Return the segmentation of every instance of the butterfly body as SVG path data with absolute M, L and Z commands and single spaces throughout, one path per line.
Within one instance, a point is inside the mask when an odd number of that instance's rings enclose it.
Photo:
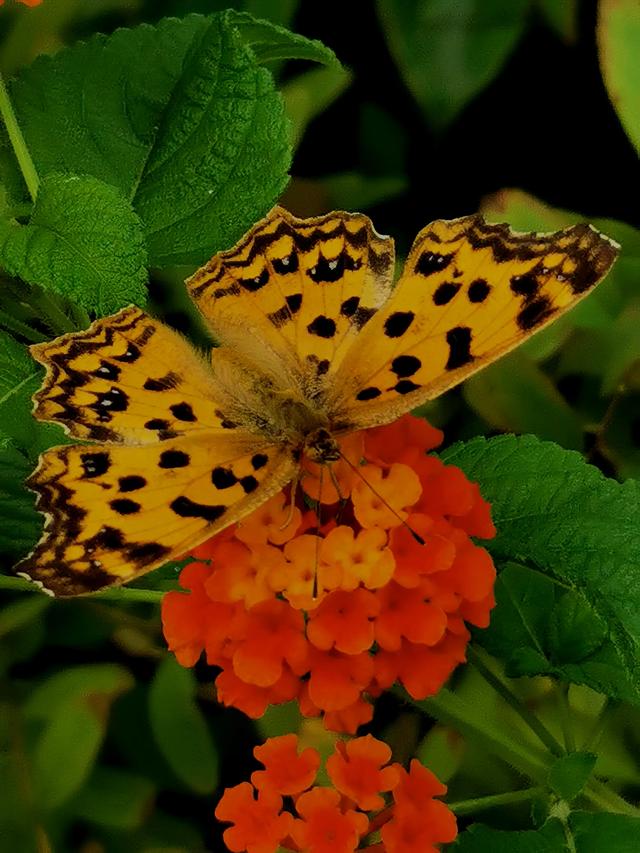
M 218 254 L 186 282 L 188 289 L 219 345 L 206 360 L 178 334 L 134 306 L 94 322 L 90 328 L 31 348 L 48 373 L 34 400 L 37 418 L 61 423 L 70 435 L 89 443 L 46 450 L 28 484 L 35 491 L 46 522 L 42 540 L 17 569 L 57 595 L 82 594 L 128 580 L 182 554 L 216 532 L 243 518 L 299 475 L 304 459 L 329 466 L 339 458 L 338 439 L 351 432 L 391 421 L 460 382 L 538 331 L 590 292 L 614 262 L 618 247 L 585 223 L 547 235 L 514 233 L 505 225 L 486 224 L 479 215 L 432 223 L 418 234 L 397 285 L 393 288 L 394 242 L 376 233 L 367 216 L 340 212 L 304 221 L 277 207 L 232 249 Z

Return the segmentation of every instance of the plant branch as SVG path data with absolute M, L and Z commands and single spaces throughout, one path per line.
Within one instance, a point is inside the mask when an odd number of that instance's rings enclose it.
M 35 201 L 38 193 L 39 179 L 33 162 L 17 120 L 4 80 L 0 73 L 0 114 L 3 120 L 23 177 L 32 200 Z
M 529 801 L 540 795 L 544 795 L 547 789 L 543 786 L 533 786 L 524 789 L 492 795 L 447 803 L 447 806 L 457 815 L 465 815 L 470 814 L 490 808 L 506 805 Z

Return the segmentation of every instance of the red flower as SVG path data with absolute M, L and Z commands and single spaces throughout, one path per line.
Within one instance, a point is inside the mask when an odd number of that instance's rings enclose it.
M 223 837 L 228 849 L 237 853 L 244 851 L 248 853 L 274 853 L 280 842 L 290 833 L 293 823 L 293 817 L 287 813 L 281 813 L 283 797 L 271 790 L 260 790 L 254 799 L 254 790 L 249 783 L 245 782 L 225 791 L 214 813 L 219 820 L 233 823 L 233 826 L 225 830 Z
M 309 789 L 315 780 L 321 757 L 315 749 L 308 748 L 298 755 L 297 748 L 297 737 L 293 734 L 268 739 L 264 745 L 254 748 L 254 755 L 266 768 L 262 771 L 255 771 L 251 777 L 252 784 L 258 789 L 269 788 L 284 795 L 293 795 Z
M 189 667 L 204 649 L 209 663 L 222 668 L 217 680 L 218 699 L 255 717 L 269 704 L 297 698 L 303 713 L 323 715 L 326 727 L 352 732 L 372 717 L 366 700 L 399 680 L 417 700 L 435 694 L 464 657 L 469 634 L 464 622 L 486 627 L 493 604 L 494 565 L 486 551 L 471 541 L 470 536 L 494 536 L 488 505 L 460 470 L 424 453 L 441 441 L 441 433 L 420 420 L 407 415 L 393 424 L 349 435 L 340 446 L 351 465 L 342 459 L 332 467 L 343 501 L 326 469 L 322 474 L 318 465 L 305 461 L 302 487 L 307 495 L 322 501 L 320 532 L 316 513 L 306 508 L 300 488 L 296 497 L 298 505 L 290 508 L 286 491 L 272 498 L 244 520 L 193 551 L 195 559 L 211 561 L 185 567 L 180 582 L 189 594 L 170 592 L 163 601 L 163 624 L 168 643 L 180 662 Z
M 400 773 L 397 766 L 381 768 L 391 759 L 391 750 L 388 745 L 368 735 L 345 743 L 340 741 L 336 742 L 336 752 L 327 759 L 326 765 L 328 774 L 337 790 L 354 802 L 360 809 L 368 811 L 381 809 L 385 803 L 380 793 L 392 790 L 400 782 Z
M 296 808 L 302 819 L 295 820 L 291 835 L 299 848 L 310 853 L 353 853 L 359 845 L 360 838 L 366 833 L 369 825 L 368 818 L 363 813 L 348 809 L 343 811 L 341 807 L 341 798 L 337 791 L 326 788 L 316 788 L 300 796 L 296 802 Z

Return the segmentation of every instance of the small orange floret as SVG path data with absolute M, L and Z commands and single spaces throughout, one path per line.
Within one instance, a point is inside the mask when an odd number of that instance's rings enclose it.
M 408 589 L 392 582 L 376 593 L 381 610 L 375 622 L 375 636 L 380 647 L 388 651 L 398 651 L 401 647 L 403 638 L 417 644 L 433 646 L 443 637 L 447 627 L 447 617 L 443 610 L 432 603 L 424 590 L 420 586 L 416 589 Z
M 293 538 L 299 530 L 302 520 L 302 512 L 296 507 L 290 508 L 290 500 L 284 492 L 280 492 L 265 503 L 237 525 L 236 534 L 237 539 L 251 546 L 269 542 L 275 545 L 281 545 Z
M 327 567 L 333 567 L 335 572 L 332 576 L 332 587 L 326 582 L 326 588 L 340 588 L 344 590 L 354 590 L 361 584 L 370 590 L 386 585 L 393 575 L 395 568 L 395 561 L 393 553 L 387 546 L 388 537 L 386 531 L 379 527 L 361 530 L 356 534 L 351 526 L 339 525 L 330 531 L 322 541 L 320 549 L 326 576 Z
M 278 681 L 269 687 L 260 687 L 242 680 L 236 675 L 232 667 L 225 667 L 216 680 L 216 690 L 219 701 L 226 706 L 236 708 L 244 713 L 252 719 L 257 719 L 263 716 L 268 706 L 280 704 L 290 701 L 297 697 L 300 690 L 300 679 L 289 668 L 285 666 Z
M 422 491 L 420 480 L 414 470 L 406 465 L 393 463 L 387 471 L 372 465 L 365 466 L 361 469 L 364 479 L 355 483 L 352 492 L 352 498 L 356 520 L 365 528 L 378 527 L 388 529 L 400 525 L 407 515 L 405 508 L 412 507 L 418 500 Z
M 357 701 L 371 680 L 374 668 L 373 659 L 367 652 L 355 655 L 346 655 L 335 650 L 324 652 L 312 646 L 310 656 L 310 675 L 308 683 L 309 698 L 319 708 L 326 711 L 339 711 L 347 708 Z
M 299 755 L 297 750 L 298 738 L 294 733 L 268 739 L 263 745 L 255 747 L 254 755 L 264 766 L 266 770 L 254 772 L 251 777 L 252 784 L 258 789 L 269 788 L 283 795 L 296 795 L 308 789 L 314 783 L 320 763 L 320 756 L 316 749 L 310 748 L 304 749 Z
M 385 803 L 380 793 L 393 790 L 400 781 L 400 770 L 398 765 L 383 767 L 391 759 L 391 751 L 387 744 L 368 735 L 346 742 L 337 741 L 335 753 L 326 760 L 326 767 L 330 778 L 337 790 L 354 802 L 361 809 L 366 811 L 382 809 Z
M 360 838 L 368 831 L 369 819 L 359 811 L 341 809 L 341 798 L 337 791 L 329 788 L 315 788 L 301 795 L 296 802 L 296 808 L 302 819 L 295 819 L 291 835 L 298 847 L 308 853 L 353 853 L 359 845 Z
M 307 627 L 307 636 L 310 642 L 318 648 L 327 651 L 332 648 L 350 655 L 354 655 L 366 651 L 372 646 L 374 638 L 374 629 L 373 618 L 378 614 L 380 607 L 375 595 L 369 590 L 360 588 L 350 591 L 338 590 L 329 594 L 311 615 Z
M 226 789 L 215 811 L 215 815 L 220 821 L 235 824 L 224 831 L 223 835 L 226 846 L 235 853 L 274 853 L 279 844 L 290 832 L 293 825 L 293 817 L 287 813 L 281 813 L 282 805 L 282 797 L 271 790 L 262 790 L 257 793 L 257 798 L 254 798 L 254 789 L 247 781 L 234 787 Z

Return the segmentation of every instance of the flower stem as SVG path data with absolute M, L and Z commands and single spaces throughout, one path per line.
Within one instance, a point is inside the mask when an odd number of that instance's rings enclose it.
M 457 815 L 464 815 L 469 814 L 498 806 L 529 801 L 540 795 L 544 794 L 546 790 L 543 786 L 533 786 L 524 789 L 476 798 L 447 803 L 447 806 Z
M 474 647 L 470 645 L 467 649 L 467 657 L 468 661 L 514 710 L 552 754 L 559 757 L 565 753 L 562 746 L 548 730 L 535 714 L 528 710 L 519 698 L 487 665 L 482 658 L 484 654 Z
M 39 180 L 36 170 L 17 120 L 4 80 L 0 73 L 0 113 L 5 125 L 17 160 L 30 195 L 34 202 L 38 194 Z

